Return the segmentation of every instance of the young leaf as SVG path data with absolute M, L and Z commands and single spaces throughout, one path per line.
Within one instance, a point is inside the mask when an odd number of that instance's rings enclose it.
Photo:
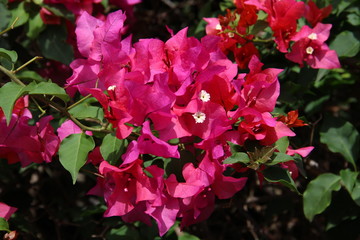
M 108 162 L 113 165 L 116 164 L 120 157 L 124 152 L 124 151 L 126 140 L 121 140 L 116 137 L 114 133 L 110 133 L 105 136 L 103 140 L 102 144 L 100 147 L 100 151 L 104 159 Z
M 268 182 L 279 183 L 280 183 L 297 193 L 300 194 L 301 194 L 298 190 L 295 183 L 291 177 L 291 176 L 288 170 L 277 166 L 272 166 L 267 168 L 262 172 L 264 176 L 264 177 Z
M 78 134 L 73 134 L 67 137 L 61 142 L 59 150 L 59 158 L 62 165 L 71 175 L 73 180 L 73 184 L 75 184 L 79 170 L 85 164 L 88 154 L 95 146 L 93 138 L 83 133 Z
M 274 152 L 274 156 L 275 156 L 273 160 L 271 162 L 265 163 L 268 165 L 275 165 L 282 162 L 285 162 L 290 161 L 295 159 L 293 157 L 281 152 Z
M 29 91 L 29 94 L 42 94 L 47 95 L 56 96 L 63 100 L 65 102 L 69 101 L 70 97 L 66 94 L 65 90 L 56 84 L 51 82 L 41 82 L 37 84 L 31 87 L 33 88 Z
M 340 190 L 341 186 L 340 181 L 341 183 L 341 177 L 337 175 L 330 173 L 327 173 L 320 175 L 309 183 L 303 195 L 303 208 L 305 216 L 310 222 L 315 215 L 322 213 L 331 203 L 331 197 L 332 191 L 336 191 Z
M 289 145 L 289 140 L 287 136 L 281 138 L 276 141 L 275 145 L 278 151 L 282 153 L 286 153 L 286 151 Z
M 359 153 L 360 137 L 358 132 L 354 126 L 350 123 L 338 118 L 331 117 L 327 117 L 324 122 L 320 131 L 320 141 L 328 146 L 329 150 L 335 153 L 340 153 L 347 161 L 353 165 L 356 170 L 356 166 L 355 161 L 357 160 Z
M 1 218 L 0 216 L 0 231 L 5 231 L 10 232 L 8 223 L 5 218 Z
M 5 115 L 7 124 L 9 124 L 10 123 L 13 107 L 16 101 L 25 91 L 25 87 L 20 85 L 13 82 L 8 82 L 0 88 L 0 106 L 2 109 Z
M 88 104 L 90 103 L 85 102 L 83 103 L 78 105 L 72 108 L 71 108 L 69 112 L 75 117 L 78 119 L 82 119 L 89 118 L 98 119 L 101 121 L 102 121 L 104 117 L 104 113 L 102 108 L 97 106 L 92 106 Z
M 228 143 L 230 147 L 231 153 L 233 153 L 233 154 L 237 152 L 243 152 L 243 150 L 241 146 L 233 143 L 229 141 L 226 142 Z
M 223 164 L 229 164 L 242 163 L 246 164 L 250 162 L 250 159 L 246 152 L 236 152 L 232 154 L 233 155 L 229 157 L 223 161 Z

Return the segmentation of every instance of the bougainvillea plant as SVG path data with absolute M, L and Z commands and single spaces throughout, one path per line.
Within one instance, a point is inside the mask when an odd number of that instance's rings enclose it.
M 312 146 L 297 147 L 291 143 L 296 136 L 294 128 L 306 126 L 296 109 L 281 115 L 274 112 L 280 93 L 279 74 L 284 74 L 283 69 L 264 66 L 261 60 L 261 43 L 272 43 L 289 63 L 316 69 L 332 69 L 340 67 L 338 55 L 326 45 L 332 25 L 320 22 L 331 13 L 331 6 L 320 9 L 311 0 L 307 3 L 291 0 L 276 1 L 272 0 L 235 0 L 235 10 L 228 10 L 225 16 L 204 19 L 207 23 L 205 36 L 200 39 L 188 36 L 188 27 L 176 32 L 168 28 L 170 38 L 165 41 L 154 38 L 141 39 L 133 43 L 131 34 L 134 15 L 131 7 L 140 1 L 111 1 L 107 3 L 124 9 L 106 13 L 104 4 L 97 1 L 45 1 L 37 6 L 43 26 L 65 24 L 69 36 L 64 38 L 75 54 L 68 67 L 64 60 L 64 71 L 70 67 L 72 73 L 64 83 L 22 78 L 21 72 L 31 61 L 18 67 L 16 52 L 0 48 L 3 59 L 0 69 L 3 75 L 0 91 L 0 158 L 6 159 L 8 164 L 19 164 L 24 168 L 34 164 L 44 164 L 58 160 L 71 175 L 74 185 L 83 166 L 90 166 L 98 181 L 87 193 L 105 200 L 106 206 L 104 217 L 120 216 L 125 223 L 140 221 L 149 225 L 156 221 L 159 235 L 163 237 L 178 220 L 181 228 L 206 220 L 212 213 L 217 199 L 230 199 L 247 185 L 249 171 L 255 171 L 260 184 L 265 181 L 284 185 L 299 194 L 295 181 L 303 171 L 302 159 L 313 150 Z M 0 202 L 1 230 L 10 231 L 6 221 L 17 209 Z M 54 78 L 54 70 L 43 70 L 38 73 L 48 79 Z M 71 17 L 57 12 L 59 5 L 71 13 Z M 11 1 L 9 7 L 25 3 Z

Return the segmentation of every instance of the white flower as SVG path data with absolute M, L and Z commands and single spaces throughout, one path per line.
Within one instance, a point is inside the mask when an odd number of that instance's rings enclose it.
M 206 117 L 205 113 L 199 111 L 197 112 L 192 115 L 194 118 L 196 123 L 203 123 L 205 121 Z
M 316 40 L 317 38 L 317 34 L 316 33 L 312 33 L 308 35 L 308 38 L 312 40 Z
M 306 49 L 306 53 L 311 55 L 314 51 L 315 50 L 311 47 L 307 47 Z
M 210 99 L 210 94 L 204 90 L 201 90 L 199 97 L 201 101 L 206 102 L 208 102 Z
M 116 86 L 114 85 L 110 86 L 106 89 L 109 91 L 111 91 L 115 90 Z
M 219 24 L 218 23 L 215 27 L 216 30 L 222 30 L 222 26 Z

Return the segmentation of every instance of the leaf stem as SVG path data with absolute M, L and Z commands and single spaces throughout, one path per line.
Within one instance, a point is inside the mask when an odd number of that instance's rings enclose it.
M 11 72 L 14 73 L 15 73 L 21 70 L 28 65 L 35 61 L 39 59 L 40 59 L 44 58 L 40 56 L 36 56 L 30 60 L 15 70 Z
M 19 17 L 16 17 L 12 24 L 9 26 L 11 27 L 9 27 L 4 30 L 0 32 L 0 35 L 2 35 L 7 32 L 13 29 L 16 23 L 19 19 Z
M 86 96 L 73 104 L 68 107 L 67 106 L 67 110 L 69 110 L 75 107 L 84 101 L 92 96 L 91 94 L 90 94 Z
M 61 113 L 71 120 L 72 121 L 84 131 L 103 132 L 113 132 L 111 131 L 106 129 L 108 125 L 103 125 L 99 128 L 91 127 L 89 127 L 83 124 L 71 114 L 68 112 L 67 108 L 62 106 L 43 96 L 37 95 L 38 96 L 33 96 L 33 98 L 42 102 L 43 102 L 52 108 Z M 27 86 L 22 81 L 17 78 L 13 72 L 8 70 L 2 66 L 0 64 L 0 71 L 4 73 L 6 75 L 14 82 L 22 86 Z

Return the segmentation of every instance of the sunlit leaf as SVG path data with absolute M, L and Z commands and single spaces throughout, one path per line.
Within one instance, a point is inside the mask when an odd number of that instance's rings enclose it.
M 67 137 L 61 142 L 59 150 L 59 156 L 60 162 L 65 169 L 71 174 L 74 185 L 75 184 L 79 170 L 85 163 L 87 159 L 88 153 L 96 146 L 92 137 L 83 133 L 79 134 L 73 134 Z
M 340 190 L 341 186 L 341 177 L 337 175 L 330 173 L 326 173 L 320 175 L 309 183 L 303 195 L 303 207 L 304 213 L 306 218 L 311 221 L 314 217 L 316 215 L 321 213 L 330 205 L 331 201 L 331 197 L 332 192 Z
M 17 99 L 21 96 L 22 96 L 25 91 L 26 87 L 20 85 L 13 82 L 8 82 L 0 88 L 0 106 L 2 109 L 5 115 L 7 123 L 8 125 L 10 122 L 11 116 L 14 105 Z
M 120 157 L 124 152 L 124 151 L 126 140 L 121 140 L 116 137 L 115 134 L 111 133 L 112 134 L 107 134 L 104 138 L 101 146 L 100 147 L 100 151 L 104 159 L 111 164 L 114 165 L 119 161 Z
M 70 97 L 68 96 L 63 88 L 54 83 L 50 82 L 40 82 L 40 83 L 33 85 L 32 89 L 29 92 L 29 94 L 40 94 L 54 96 L 58 97 L 64 101 L 66 102 L 69 101 Z

